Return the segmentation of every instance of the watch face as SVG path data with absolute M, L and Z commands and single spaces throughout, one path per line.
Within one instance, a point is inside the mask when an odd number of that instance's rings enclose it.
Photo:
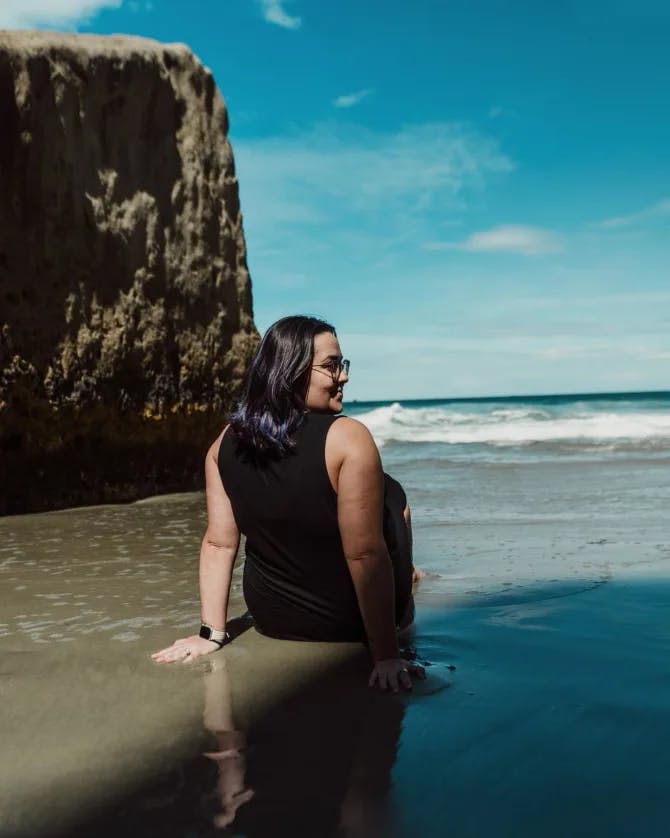
M 210 627 L 202 625 L 200 629 L 199 636 L 205 639 L 210 639 L 211 637 L 211 633 L 212 631 Z

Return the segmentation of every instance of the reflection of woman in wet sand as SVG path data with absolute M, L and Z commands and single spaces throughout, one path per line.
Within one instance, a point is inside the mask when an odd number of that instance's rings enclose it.
M 220 809 L 214 817 L 214 825 L 221 828 L 229 825 L 234 821 L 238 809 L 253 797 L 254 792 L 245 786 L 245 762 L 244 749 L 247 740 L 243 732 L 234 728 L 232 706 L 225 659 L 221 657 L 214 659 L 210 670 L 204 677 L 205 696 L 203 721 L 205 726 L 215 737 L 217 749 L 203 754 L 216 763 L 218 776 L 217 793 Z
M 375 691 L 361 689 L 359 659 L 343 663 L 277 702 L 261 715 L 252 714 L 244 731 L 234 729 L 230 677 L 225 656 L 214 656 L 204 676 L 205 699 L 204 725 L 214 736 L 215 747 L 204 755 L 217 765 L 216 796 L 206 794 L 206 805 L 198 808 L 219 828 L 236 823 L 238 833 L 249 837 L 275 835 L 341 835 L 366 837 L 390 834 L 391 807 L 388 795 L 405 708 L 404 702 L 390 701 Z M 194 790 L 181 788 L 181 798 L 196 799 L 208 785 L 200 771 L 185 775 Z M 247 764 L 246 742 L 252 747 Z M 324 725 L 324 712 L 328 713 L 328 724 Z M 243 806 L 253 798 L 253 806 Z
M 243 593 L 258 630 L 272 637 L 306 640 L 366 641 L 374 661 L 369 684 L 392 690 L 411 689 L 411 676 L 424 677 L 424 668 L 400 657 L 396 631 L 410 623 L 413 617 L 411 539 L 408 508 L 402 486 L 382 472 L 378 451 L 368 430 L 354 419 L 341 416 L 343 387 L 348 380 L 349 362 L 343 359 L 333 326 L 315 318 L 298 316 L 281 319 L 268 330 L 251 365 L 246 394 L 233 418 L 206 455 L 208 525 L 200 556 L 201 632 L 152 655 L 157 662 L 188 661 L 217 649 L 226 641 L 227 605 L 233 567 L 241 532 L 247 535 Z

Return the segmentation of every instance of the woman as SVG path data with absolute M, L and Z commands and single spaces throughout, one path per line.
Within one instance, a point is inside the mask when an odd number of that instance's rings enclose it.
M 206 456 L 206 487 L 208 524 L 200 554 L 201 633 L 181 640 L 152 656 L 158 662 L 191 661 L 220 647 L 228 639 L 225 630 L 232 572 L 241 532 L 247 536 L 243 594 L 259 631 L 270 636 L 290 639 L 367 642 L 374 662 L 369 684 L 394 691 L 412 689 L 411 676 L 425 677 L 423 668 L 400 657 L 396 629 L 410 623 L 413 615 L 410 516 L 400 484 L 383 474 L 378 450 L 368 429 L 354 419 L 339 415 L 350 362 L 343 360 L 334 327 L 318 318 L 294 316 L 281 319 L 268 329 L 251 364 L 245 398 Z

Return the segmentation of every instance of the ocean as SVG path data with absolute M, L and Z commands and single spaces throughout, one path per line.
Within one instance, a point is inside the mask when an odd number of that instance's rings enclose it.
M 377 402 L 354 402 L 347 405 L 346 412 L 366 424 L 387 456 L 401 456 L 403 449 L 407 456 L 424 459 L 428 456 L 451 462 L 532 462 L 570 458 L 577 460 L 633 456 L 649 459 L 666 458 L 670 453 L 670 391 L 653 392 L 491 397 L 468 399 L 439 399 Z
M 352 403 L 344 411 L 368 426 L 379 446 L 385 470 L 401 481 L 407 493 L 415 527 L 415 562 L 430 572 L 427 588 L 434 595 L 490 597 L 534 588 L 550 579 L 572 584 L 595 584 L 633 562 L 626 545 L 639 540 L 630 533 L 644 522 L 652 543 L 635 547 L 635 565 L 654 567 L 667 556 L 664 510 L 670 506 L 670 392 L 645 392 Z M 491 550 L 483 550 L 489 537 Z

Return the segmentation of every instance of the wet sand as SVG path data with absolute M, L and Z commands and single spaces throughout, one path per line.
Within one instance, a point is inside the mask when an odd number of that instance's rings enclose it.
M 382 695 L 365 688 L 369 663 L 359 646 L 278 642 L 246 629 L 228 648 L 192 665 L 169 668 L 153 665 L 148 653 L 197 628 L 197 550 L 203 526 L 202 496 L 184 494 L 131 505 L 0 519 L 0 637 L 2 701 L 2 768 L 0 772 L 0 835 L 42 835 L 431 836 L 659 836 L 667 834 L 665 792 L 670 764 L 670 679 L 668 675 L 670 576 L 661 516 L 601 530 L 596 523 L 577 530 L 567 522 L 450 527 L 451 564 L 436 556 L 417 599 L 418 623 L 409 644 L 429 663 L 427 680 L 409 696 Z M 231 614 L 243 613 L 237 569 Z M 416 536 L 431 556 L 428 524 Z

